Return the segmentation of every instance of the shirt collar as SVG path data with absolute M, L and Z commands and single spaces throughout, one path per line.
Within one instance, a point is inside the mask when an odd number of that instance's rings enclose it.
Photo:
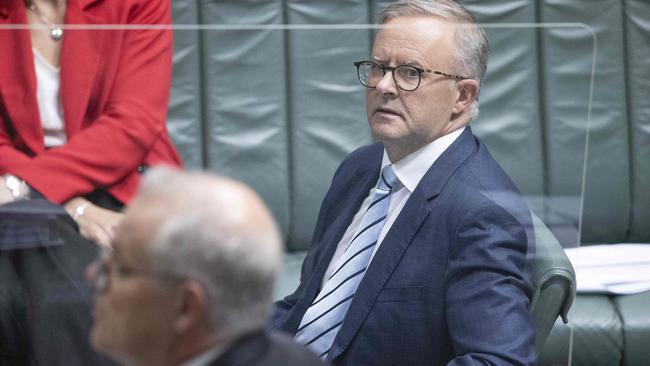
M 404 187 L 411 193 L 415 190 L 419 182 L 431 166 L 450 145 L 461 135 L 465 128 L 465 126 L 437 139 L 404 157 L 396 163 L 392 164 L 394 172 Z M 384 149 L 381 168 L 383 168 L 391 163 L 388 157 L 386 150 Z
M 225 351 L 226 345 L 220 345 L 211 348 L 201 353 L 182 363 L 181 366 L 206 366 L 215 360 Z

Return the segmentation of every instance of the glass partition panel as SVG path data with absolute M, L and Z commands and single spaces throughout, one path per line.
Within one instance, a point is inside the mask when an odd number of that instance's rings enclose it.
M 177 147 L 186 168 L 205 170 L 242 180 L 259 193 L 274 215 L 287 245 L 286 265 L 276 284 L 275 298 L 290 294 L 299 282 L 300 265 L 311 240 L 318 212 L 335 170 L 347 154 L 374 141 L 367 120 L 364 87 L 360 84 L 353 61 L 369 60 L 378 26 L 371 24 L 380 5 L 360 3 L 344 11 L 291 1 L 287 5 L 266 3 L 245 11 L 233 2 L 173 2 L 174 25 L 65 25 L 60 54 L 52 51 L 51 26 L 1 25 L 0 32 L 6 52 L 0 58 L 0 96 L 1 148 L 17 150 L 3 154 L 2 170 L 30 179 L 29 164 L 45 167 L 34 179 L 34 189 L 47 199 L 33 199 L 39 206 L 11 203 L 0 205 L 0 282 L 0 364 L 113 364 L 93 351 L 88 340 L 92 323 L 93 292 L 83 273 L 100 254 L 99 246 L 78 234 L 83 209 L 59 206 L 78 193 L 97 205 L 120 211 L 134 193 L 131 179 L 159 161 L 176 162 L 167 139 Z M 587 182 L 596 50 L 596 40 L 590 28 L 578 23 L 500 22 L 483 22 L 492 45 L 485 82 L 481 87 L 479 116 L 469 125 L 521 191 L 531 210 L 550 231 L 542 239 L 536 225 L 537 253 L 534 266 L 551 266 L 557 254 L 553 247 L 541 250 L 539 240 L 557 240 L 563 248 L 577 248 L 583 241 L 583 215 Z M 558 321 L 552 331 L 540 359 L 542 365 L 588 364 L 571 353 L 590 339 L 573 328 L 591 320 L 589 312 L 569 316 L 568 326 Z M 47 76 L 60 79 L 59 94 L 49 98 L 55 107 L 52 116 L 40 110 L 49 102 L 39 94 Z M 44 125 L 50 116 L 62 117 L 62 144 L 44 146 L 45 135 L 57 135 Z M 92 181 L 102 192 L 69 191 L 60 186 Z M 35 36 L 45 38 L 43 49 L 29 47 Z M 553 300 L 539 298 L 536 306 L 554 308 Z M 590 306 L 597 309 L 602 299 L 594 298 Z M 560 280 L 558 294 L 566 289 Z M 146 160 L 153 148 L 155 157 Z

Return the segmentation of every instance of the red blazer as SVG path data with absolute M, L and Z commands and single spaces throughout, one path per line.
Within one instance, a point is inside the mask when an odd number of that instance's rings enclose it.
M 137 168 L 142 165 L 166 164 L 180 167 L 180 159 L 170 140 L 166 127 L 166 117 L 171 79 L 172 35 L 171 30 L 65 30 L 60 59 L 61 99 L 68 142 L 63 146 L 46 150 L 36 97 L 36 81 L 29 29 L 8 30 L 11 24 L 27 24 L 24 0 L 1 0 L 0 5 L 0 115 L 0 174 L 11 173 L 21 177 L 50 200 L 60 203 L 98 188 L 105 188 L 122 202 L 128 203 L 136 192 L 140 177 Z M 170 0 L 68 0 L 65 21 L 66 25 L 83 24 L 171 24 Z

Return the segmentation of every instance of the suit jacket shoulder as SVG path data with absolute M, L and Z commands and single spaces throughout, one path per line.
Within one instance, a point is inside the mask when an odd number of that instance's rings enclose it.
M 288 336 L 280 333 L 268 334 L 261 332 L 252 334 L 248 335 L 236 341 L 223 355 L 213 362 L 210 366 L 275 366 L 279 365 L 294 366 L 320 366 L 324 364 L 317 356 L 303 347 L 297 344 Z

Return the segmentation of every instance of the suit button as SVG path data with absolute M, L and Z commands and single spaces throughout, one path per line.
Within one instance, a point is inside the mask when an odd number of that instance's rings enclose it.
M 147 165 L 141 165 L 137 167 L 136 170 L 139 174 L 143 174 L 147 171 L 148 167 Z

